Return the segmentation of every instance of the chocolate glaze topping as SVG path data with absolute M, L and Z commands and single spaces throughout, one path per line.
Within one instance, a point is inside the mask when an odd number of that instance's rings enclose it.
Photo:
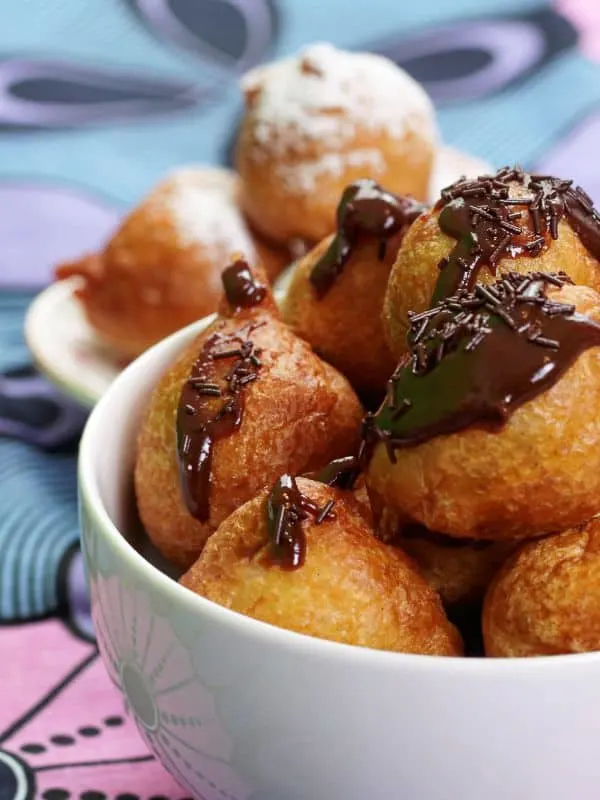
M 243 417 L 245 388 L 258 378 L 262 364 L 260 358 L 261 352 L 250 339 L 251 334 L 265 323 L 249 322 L 233 333 L 215 332 L 206 340 L 183 388 L 177 413 L 177 449 L 183 495 L 188 509 L 192 515 L 201 521 L 206 521 L 209 516 L 209 496 L 213 448 L 215 441 L 229 436 L 239 429 Z
M 266 500 L 267 525 L 270 543 L 270 556 L 272 561 L 285 569 L 292 570 L 301 567 L 304 563 L 306 551 L 306 539 L 301 523 L 311 514 L 315 517 L 315 523 L 319 524 L 334 517 L 332 510 L 335 501 L 331 500 L 321 509 L 301 492 L 294 477 L 285 473 L 277 480 Z
M 260 304 L 267 295 L 267 288 L 255 279 L 247 262 L 242 259 L 238 259 L 225 269 L 222 275 L 222 281 L 227 301 L 232 308 L 247 308 Z
M 332 460 L 320 470 L 315 472 L 307 473 L 305 477 L 318 482 L 334 487 L 345 490 L 352 489 L 360 473 L 360 466 L 359 459 L 355 456 L 348 456 Z
M 374 238 L 379 242 L 379 259 L 382 260 L 385 256 L 388 239 L 406 230 L 426 208 L 411 197 L 401 197 L 386 191 L 373 180 L 363 179 L 348 186 L 343 193 L 337 211 L 337 232 L 328 249 L 314 266 L 309 278 L 319 296 L 324 296 L 331 287 L 351 256 L 353 247 L 365 237 Z
M 495 428 L 502 425 L 517 407 L 545 391 L 559 379 L 584 350 L 600 345 L 600 325 L 575 311 L 574 305 L 557 302 L 547 296 L 547 288 L 571 282 L 565 274 L 531 273 L 527 275 L 506 273 L 492 285 L 476 285 L 472 293 L 463 292 L 441 301 L 428 311 L 411 315 L 410 352 L 389 381 L 386 400 L 375 416 L 367 417 L 365 430 L 366 442 L 384 441 L 387 446 L 390 459 L 395 462 L 395 449 L 414 445 L 439 435 L 451 433 L 475 425 Z
M 462 179 L 442 191 L 436 209 L 440 210 L 439 225 L 443 232 L 456 239 L 457 243 L 447 258 L 440 262 L 440 274 L 434 293 L 433 302 L 449 296 L 462 289 L 472 289 L 482 268 L 488 268 L 494 275 L 500 260 L 508 256 L 538 256 L 546 249 L 550 240 L 558 238 L 558 223 L 565 216 L 589 252 L 600 261 L 600 217 L 587 194 L 579 187 L 573 188 L 572 181 L 562 180 L 550 176 L 530 175 L 519 169 L 505 167 L 492 176 L 482 176 L 474 180 Z M 522 197 L 511 197 L 510 187 L 516 184 Z

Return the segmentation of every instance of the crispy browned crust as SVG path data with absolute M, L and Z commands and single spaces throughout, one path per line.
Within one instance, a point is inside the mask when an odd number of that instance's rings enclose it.
M 459 634 L 447 620 L 438 597 L 426 584 L 408 557 L 378 541 L 350 495 L 315 482 L 298 479 L 300 490 L 320 506 L 335 498 L 335 518 L 316 525 L 311 517 L 302 523 L 307 542 L 305 565 L 295 571 L 285 571 L 268 559 L 268 536 L 265 517 L 266 491 L 245 504 L 224 521 L 208 542 L 201 556 L 180 581 L 185 587 L 224 606 L 268 623 L 316 637 L 376 649 L 440 655 L 462 655 L 462 644 Z
M 126 216 L 112 238 L 101 252 L 73 263 L 60 266 L 56 272 L 57 280 L 77 275 L 83 280 L 76 294 L 90 323 L 104 341 L 125 358 L 134 358 L 150 346 L 175 331 L 215 311 L 221 295 L 221 274 L 230 262 L 233 253 L 224 248 L 209 247 L 198 241 L 191 244 L 181 240 L 167 199 L 177 194 L 177 179 L 174 175 L 159 183 L 145 199 Z M 266 257 L 268 274 L 277 274 L 281 260 L 276 251 L 261 243 L 260 252 Z M 237 177 L 224 171 L 222 180 L 231 185 L 231 211 L 235 216 L 238 193 Z M 190 180 L 201 189 L 204 174 L 202 169 L 190 170 Z M 243 229 L 245 224 L 239 211 L 239 224 Z
M 241 428 L 230 437 L 217 441 L 214 446 L 209 521 L 202 524 L 189 514 L 181 496 L 176 451 L 176 412 L 182 387 L 205 340 L 214 330 L 214 326 L 199 336 L 181 355 L 160 381 L 152 395 L 140 429 L 135 475 L 137 499 L 141 518 L 154 544 L 173 563 L 187 567 L 197 558 L 207 538 L 229 514 L 285 472 L 296 474 L 321 467 L 332 458 L 346 455 L 356 449 L 362 413 L 360 403 L 346 380 L 331 367 L 316 357 L 308 346 L 272 315 L 261 312 L 254 318 L 265 323 L 251 335 L 256 346 L 262 348 L 260 377 L 245 390 L 245 410 Z M 221 322 L 224 331 L 238 331 L 246 321 L 237 317 Z
M 381 312 L 389 274 L 399 242 L 399 237 L 389 242 L 384 260 L 378 258 L 379 242 L 364 244 L 356 247 L 344 269 L 324 296 L 319 298 L 309 279 L 311 271 L 331 243 L 331 237 L 327 237 L 296 266 L 283 306 L 284 319 L 298 335 L 305 339 L 326 360 L 342 372 L 361 395 L 381 399 L 387 382 L 396 365 L 383 336 Z
M 408 311 L 420 312 L 428 308 L 439 273 L 439 262 L 450 253 L 457 241 L 443 233 L 438 224 L 439 211 L 431 211 L 421 215 L 410 228 L 399 249 L 396 260 L 391 272 L 383 306 L 383 323 L 386 339 L 392 351 L 399 357 L 407 351 Z M 496 272 L 509 270 L 524 273 L 535 271 L 554 272 L 565 271 L 576 283 L 600 289 L 600 265 L 584 246 L 567 221 L 563 220 L 559 223 L 557 240 L 553 241 L 545 252 L 536 258 L 522 257 L 501 259 Z M 483 282 L 491 282 L 494 278 L 488 270 L 483 270 L 477 279 Z
M 490 587 L 484 605 L 483 626 L 486 655 L 498 657 L 517 657 L 587 652 L 600 650 L 600 520 L 594 520 L 585 526 L 524 545 L 503 567 Z
M 396 463 L 392 464 L 384 446 L 377 445 L 366 478 L 375 516 L 387 530 L 393 532 L 410 522 L 417 522 L 432 530 L 463 538 L 488 539 L 528 538 L 582 524 L 600 511 L 600 348 L 596 347 L 585 351 L 554 386 L 517 409 L 498 432 L 473 427 L 447 436 L 438 436 L 417 446 L 396 450 Z M 578 311 L 600 320 L 600 296 L 590 288 L 579 286 L 566 286 L 552 297 L 576 305 Z
M 236 149 L 236 166 L 242 181 L 242 205 L 253 226 L 270 239 L 284 244 L 295 238 L 317 242 L 334 231 L 336 210 L 342 192 L 347 185 L 361 178 L 374 178 L 388 190 L 401 194 L 410 194 L 422 201 L 427 199 L 429 181 L 434 159 L 434 146 L 429 140 L 411 131 L 399 138 L 367 129 L 357 130 L 354 138 L 340 145 L 339 154 L 343 169 L 323 171 L 316 176 L 313 187 L 308 190 L 282 179 L 282 171 L 301 169 L 303 164 L 318 162 L 326 153 L 317 141 L 305 143 L 301 152 L 291 147 L 285 148 L 283 155 L 274 154 L 273 148 L 259 142 L 256 135 L 256 121 L 250 108 L 243 121 Z M 348 155 L 362 149 L 381 153 L 382 169 L 375 170 L 370 164 L 353 165 Z

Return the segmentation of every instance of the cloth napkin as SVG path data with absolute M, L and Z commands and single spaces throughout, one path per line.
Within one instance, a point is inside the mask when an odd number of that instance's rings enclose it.
M 423 82 L 436 103 L 443 140 L 499 166 L 508 163 L 576 179 L 600 203 L 600 12 L 597 0 L 501 0 L 423 0 L 404 4 L 393 0 L 360 0 L 349 7 L 346 0 L 154 0 L 107 0 L 87 4 L 77 0 L 21 0 L 3 8 L 0 30 L 0 654 L 0 799 L 42 797 L 46 800 L 119 800 L 183 798 L 183 792 L 147 752 L 104 673 L 95 648 L 78 543 L 76 499 L 76 450 L 86 413 L 49 386 L 34 370 L 22 336 L 23 315 L 34 294 L 50 281 L 54 264 L 101 245 L 125 209 L 136 201 L 169 169 L 188 162 L 231 163 L 232 138 L 241 110 L 237 76 L 260 61 L 290 53 L 309 41 L 326 39 L 341 47 L 370 50 L 389 56 Z

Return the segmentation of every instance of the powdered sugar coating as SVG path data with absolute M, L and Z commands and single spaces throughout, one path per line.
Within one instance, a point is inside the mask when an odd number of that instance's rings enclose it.
M 422 87 L 389 59 L 370 53 L 356 53 L 340 50 L 327 43 L 317 43 L 306 48 L 297 56 L 255 68 L 244 76 L 241 85 L 253 114 L 255 140 L 262 145 L 268 145 L 272 154 L 282 153 L 291 146 L 301 147 L 303 142 L 319 141 L 325 147 L 338 149 L 341 142 L 352 138 L 357 128 L 384 131 L 393 137 L 401 137 L 410 129 L 416 129 L 419 135 L 435 143 L 437 137 L 432 104 Z
M 238 177 L 233 173 L 224 169 L 188 166 L 175 171 L 159 184 L 148 199 L 149 212 L 154 212 L 162 216 L 167 215 L 181 247 L 201 246 L 211 259 L 227 258 L 235 252 L 242 252 L 248 259 L 256 256 L 251 234 L 238 207 Z
M 342 152 L 328 152 L 316 160 L 303 162 L 298 165 L 280 165 L 278 169 L 278 175 L 286 186 L 292 190 L 308 192 L 314 189 L 320 176 L 326 174 L 338 177 L 342 176 L 348 167 L 368 167 L 369 176 L 375 179 L 385 171 L 385 161 L 380 150 L 372 148 L 365 148 Z

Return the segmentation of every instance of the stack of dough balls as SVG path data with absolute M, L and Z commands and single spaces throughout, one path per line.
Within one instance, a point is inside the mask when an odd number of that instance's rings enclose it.
M 462 639 L 446 616 L 439 597 L 406 554 L 379 541 L 371 524 L 368 502 L 360 485 L 353 491 L 327 485 L 326 479 L 293 478 L 317 471 L 358 449 L 363 410 L 349 383 L 282 322 L 264 274 L 239 258 L 223 272 L 224 297 L 217 320 L 195 338 L 164 374 L 150 397 L 139 432 L 135 470 L 136 499 L 142 522 L 155 548 L 184 574 L 181 580 L 185 587 L 232 609 L 276 625 L 321 638 L 378 649 L 445 655 L 462 655 Z M 286 524 L 297 533 L 297 541 L 287 547 L 292 561 L 280 557 L 285 544 L 276 540 Z M 279 499 L 273 499 L 276 486 L 280 485 Z
M 567 181 L 505 168 L 493 175 L 460 180 L 445 190 L 433 210 L 370 179 L 355 179 L 337 198 L 334 229 L 297 264 L 282 310 L 277 307 L 266 270 L 239 254 L 222 271 L 218 317 L 186 347 L 154 388 L 141 423 L 135 469 L 136 497 L 141 520 L 156 549 L 178 569 L 183 587 L 235 611 L 289 630 L 342 643 L 400 652 L 458 656 L 466 653 L 503 657 L 574 653 L 600 648 L 600 219 L 586 194 Z M 315 48 L 300 79 L 317 78 L 331 55 L 330 48 Z M 298 64 L 287 62 L 272 68 L 279 84 Z M 381 399 L 376 411 L 366 411 L 360 400 Z M 259 84 L 271 81 L 268 68 Z
M 555 382 L 511 411 L 501 425 L 472 423 L 419 439 L 409 446 L 395 446 L 383 439 L 376 443 L 365 477 L 379 534 L 412 556 L 431 585 L 439 591 L 448 607 L 477 603 L 484 597 L 483 634 L 486 656 L 519 656 L 569 653 L 600 649 L 597 632 L 600 615 L 600 557 L 598 523 L 593 518 L 600 513 L 600 295 L 588 287 L 566 285 L 549 293 L 550 301 L 574 309 L 593 326 L 594 337 Z M 466 373 L 455 372 L 455 386 L 460 387 Z M 428 389 L 444 397 L 444 383 Z M 489 369 L 502 371 L 507 368 L 500 362 Z M 509 364 L 512 354 L 505 351 L 503 357 Z M 404 415 L 408 420 L 412 407 L 407 406 Z M 445 402 L 452 404 L 454 391 Z M 405 360 L 403 370 L 411 370 Z
M 57 268 L 57 279 L 78 279 L 73 289 L 92 328 L 121 361 L 130 360 L 170 333 L 217 310 L 221 271 L 235 253 L 242 253 L 253 266 L 261 262 L 272 282 L 286 266 L 335 229 L 335 210 L 343 187 L 364 176 L 381 180 L 389 189 L 425 200 L 433 176 L 437 137 L 433 108 L 423 89 L 394 63 L 377 55 L 341 51 L 327 44 L 317 44 L 288 59 L 256 68 L 245 76 L 241 84 L 246 106 L 236 150 L 237 173 L 195 165 L 177 170 L 160 181 L 125 218 L 103 249 Z M 449 160 L 446 152 L 439 164 Z
M 227 516 L 284 472 L 310 471 L 356 448 L 363 409 L 350 386 L 338 372 L 314 355 L 309 346 L 293 334 L 281 320 L 264 273 L 256 269 L 251 274 L 264 295 L 256 304 L 238 307 L 232 294 L 226 295 L 218 319 L 192 341 L 159 382 L 151 398 L 140 431 L 135 476 L 139 513 L 150 539 L 167 559 L 185 569 L 200 555 L 205 542 Z M 207 382 L 220 388 L 221 394 L 193 397 L 199 408 L 198 415 L 214 416 L 232 399 L 230 372 L 241 359 L 244 372 L 252 373 L 253 381 L 243 382 L 241 424 L 228 435 L 213 438 L 209 477 L 205 490 L 206 514 L 197 513 L 181 492 L 181 461 L 174 441 L 182 392 L 206 346 L 214 373 Z M 248 360 L 236 353 L 244 341 L 252 344 Z M 232 356 L 213 360 L 212 350 L 232 352 Z M 234 271 L 235 263 L 223 273 L 224 283 Z M 190 434 L 192 440 L 201 441 L 202 429 Z M 200 495 L 197 486 L 191 494 Z

